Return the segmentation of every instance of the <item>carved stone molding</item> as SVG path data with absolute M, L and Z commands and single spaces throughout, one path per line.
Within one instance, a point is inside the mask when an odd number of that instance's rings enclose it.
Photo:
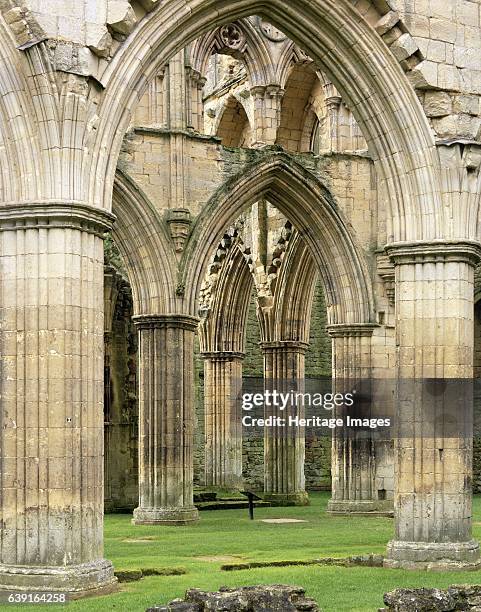
M 196 331 L 199 322 L 198 318 L 189 315 L 181 314 L 168 314 L 164 315 L 156 314 L 146 314 L 144 315 L 135 315 L 132 319 L 137 328 L 140 329 L 164 328 L 169 327 L 181 328 L 190 331 Z
M 234 23 L 230 23 L 225 25 L 220 28 L 219 34 L 222 41 L 228 48 L 235 50 L 241 50 L 244 45 L 246 41 L 245 36 L 240 27 Z
M 377 261 L 377 271 L 378 275 L 382 278 L 384 285 L 386 296 L 390 305 L 395 305 L 395 271 L 393 263 L 390 261 L 389 257 L 384 255 L 379 255 Z
M 368 337 L 372 335 L 374 331 L 380 325 L 373 323 L 354 323 L 352 324 L 336 324 L 327 326 L 328 335 L 332 338 L 341 337 Z
M 245 356 L 245 353 L 236 351 L 210 351 L 206 352 L 202 352 L 200 356 L 204 359 L 208 359 L 212 361 L 230 362 L 234 360 L 243 360 Z
M 68 203 L 64 202 L 33 202 L 31 203 L 8 204 L 0 208 L 0 231 L 20 230 L 43 227 L 49 229 L 60 227 L 65 228 L 72 228 L 101 236 L 112 227 L 116 217 L 110 212 L 81 203 L 75 202 Z
M 185 243 L 190 233 L 191 225 L 192 221 L 189 209 L 178 208 L 180 209 L 172 209 L 168 211 L 167 221 L 170 231 L 170 235 L 174 245 L 174 249 L 176 253 L 181 253 L 184 249 Z
M 276 42 L 277 43 L 285 41 L 287 37 L 283 32 L 273 25 L 259 17 L 257 22 L 259 30 L 266 38 L 272 42 Z
M 393 262 L 397 265 L 421 263 L 454 262 L 465 262 L 475 266 L 481 259 L 481 243 L 476 241 L 464 240 L 436 240 L 434 241 L 426 241 L 399 243 L 394 243 L 390 244 L 385 247 L 386 252 Z

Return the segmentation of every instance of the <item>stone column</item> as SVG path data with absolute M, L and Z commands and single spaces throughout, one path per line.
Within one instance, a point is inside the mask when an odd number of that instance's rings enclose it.
M 254 101 L 254 119 L 253 142 L 252 147 L 257 148 L 267 145 L 274 145 L 277 139 L 277 134 L 280 121 L 281 105 L 284 92 L 279 86 L 273 85 L 268 86 L 253 86 L 250 91 Z
M 328 149 L 335 152 L 339 150 L 339 113 L 342 99 L 339 93 L 335 87 L 331 82 L 326 82 L 323 86 L 326 109 L 327 129 L 327 145 Z
M 392 502 L 378 498 L 375 485 L 376 463 L 375 444 L 368 431 L 363 430 L 358 432 L 351 428 L 337 428 L 333 430 L 332 447 L 332 496 L 328 504 L 328 512 L 348 514 L 353 513 L 392 514 Z M 332 339 L 333 371 L 333 393 L 354 393 L 354 407 L 345 405 L 335 408 L 335 416 L 343 418 L 346 423 L 346 417 L 375 417 L 371 403 L 372 386 L 371 347 L 371 337 L 375 326 L 371 324 L 355 324 L 351 325 L 333 325 L 328 328 L 328 332 Z
M 305 433 L 302 428 L 292 427 L 266 427 L 264 437 L 264 499 L 278 505 L 305 505 L 309 503 L 305 487 L 304 467 L 305 451 Z M 292 390 L 302 392 L 304 388 L 304 367 L 307 344 L 295 341 L 261 342 L 264 358 L 265 389 L 288 393 Z M 289 406 L 281 413 L 277 407 L 265 405 L 264 414 L 266 418 L 272 415 L 288 419 L 290 415 L 296 415 L 295 406 Z M 302 407 L 298 405 L 297 414 L 303 417 Z
M 388 546 L 387 566 L 418 569 L 473 569 L 479 567 L 479 545 L 472 537 L 471 529 L 472 509 L 472 387 L 473 365 L 473 300 L 474 268 L 481 252 L 479 245 L 473 243 L 435 242 L 400 245 L 387 249 L 395 263 L 397 340 L 397 439 L 395 445 L 395 536 Z
M 205 484 L 210 487 L 233 489 L 242 487 L 242 418 L 240 402 L 240 397 L 242 385 L 242 367 L 243 353 L 225 352 L 203 353 L 204 362 L 205 414 Z
M 114 218 L 104 211 L 79 204 L 52 203 L 5 206 L 0 209 L 1 419 L 0 436 L 1 506 L 0 590 L 65 591 L 79 594 L 111 590 L 115 584 L 112 565 L 103 558 L 103 235 Z
M 184 315 L 144 315 L 133 317 L 139 333 L 139 507 L 134 510 L 133 524 L 184 524 L 197 520 L 199 514 L 193 504 L 193 445 L 194 389 L 193 370 L 194 336 L 198 322 L 196 318 Z

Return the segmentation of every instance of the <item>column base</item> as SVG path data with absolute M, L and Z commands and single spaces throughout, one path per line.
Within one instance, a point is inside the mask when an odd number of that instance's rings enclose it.
M 263 501 L 269 502 L 273 506 L 306 506 L 310 504 L 308 493 L 305 491 L 290 494 L 278 493 L 267 493 L 265 492 L 258 495 L 262 496 Z
M 354 514 L 358 515 L 381 516 L 393 517 L 394 514 L 393 501 L 367 500 L 338 500 L 330 499 L 327 508 L 327 512 L 331 514 L 349 515 Z
M 196 499 L 204 495 L 212 497 L 215 496 L 219 499 L 226 497 L 236 497 L 243 498 L 242 491 L 245 490 L 245 486 L 239 484 L 235 486 L 225 485 L 224 486 L 218 485 L 208 485 L 200 487 L 196 487 L 194 490 L 194 506 Z
M 477 541 L 440 543 L 424 542 L 409 542 L 392 540 L 387 545 L 387 556 L 384 561 L 384 567 L 406 569 L 434 571 L 475 571 L 481 568 L 479 545 Z
M 132 522 L 135 525 L 184 525 L 196 522 L 199 518 L 198 510 L 194 506 L 185 508 L 144 508 L 138 507 L 134 510 Z
M 59 592 L 68 593 L 69 597 L 74 599 L 86 596 L 106 594 L 117 590 L 117 580 L 114 575 L 114 571 L 111 561 L 102 559 L 91 563 L 68 566 L 43 566 L 0 565 L 0 591 Z

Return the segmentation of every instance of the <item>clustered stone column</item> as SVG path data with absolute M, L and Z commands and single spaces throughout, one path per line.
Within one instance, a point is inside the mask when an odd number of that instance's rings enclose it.
M 204 416 L 205 438 L 205 484 L 210 487 L 218 487 L 226 489 L 237 489 L 242 487 L 242 418 L 240 400 L 242 385 L 242 362 L 244 354 L 227 351 L 225 352 L 203 353 L 204 363 L 204 382 L 205 398 L 204 402 L 205 410 Z
M 332 496 L 328 504 L 328 511 L 335 513 L 383 513 L 389 511 L 391 503 L 377 499 L 375 488 L 375 444 L 368 431 L 358 431 L 345 427 L 333 429 L 332 448 Z M 354 392 L 354 406 L 350 407 L 346 405 L 335 408 L 335 416 L 343 418 L 345 423 L 348 415 L 352 417 L 374 417 L 370 401 L 372 389 L 371 340 L 374 324 L 330 325 L 328 332 L 332 339 L 333 371 L 333 392 L 346 394 Z
M 282 99 L 284 92 L 278 85 L 271 85 L 269 86 L 255 86 L 251 88 L 251 94 L 254 100 L 254 141 L 251 147 L 261 147 L 265 145 L 271 145 L 275 144 L 280 120 L 280 115 Z
M 389 544 L 386 565 L 392 567 L 441 569 L 474 568 L 479 567 L 479 546 L 471 535 L 472 503 L 472 395 L 474 319 L 474 267 L 481 253 L 478 245 L 468 243 L 440 242 L 393 246 L 387 251 L 395 262 L 398 378 L 397 383 L 397 437 L 395 445 L 395 538 Z
M 138 524 L 184 524 L 197 520 L 198 512 L 193 503 L 193 441 L 194 395 L 193 367 L 194 351 L 194 336 L 198 322 L 196 318 L 184 315 L 143 315 L 133 317 L 139 333 L 139 507 L 134 510 L 133 523 Z
M 102 234 L 111 226 L 113 217 L 106 212 L 79 204 L 52 203 L 44 204 L 30 203 L 26 205 L 1 207 L 0 218 L 1 395 L 0 459 L 1 463 L 0 588 L 75 592 L 80 593 L 110 590 L 115 585 L 112 564 L 103 559 L 103 244 Z
M 304 467 L 305 453 L 305 433 L 302 427 L 266 427 L 264 435 L 264 499 L 278 505 L 308 505 L 308 497 L 305 487 Z M 264 358 L 264 376 L 266 389 L 287 393 L 291 391 L 304 392 L 304 369 L 307 344 L 295 341 L 261 342 Z M 290 405 L 281 413 L 277 407 L 265 405 L 264 416 L 280 416 L 286 419 L 291 415 L 303 416 L 303 407 Z

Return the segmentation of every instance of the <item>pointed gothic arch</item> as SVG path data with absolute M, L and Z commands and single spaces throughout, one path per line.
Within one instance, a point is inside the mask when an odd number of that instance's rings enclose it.
M 191 238 L 183 255 L 184 284 L 186 288 L 186 299 L 194 309 L 210 256 L 226 228 L 233 222 L 246 207 L 262 197 L 266 198 L 294 224 L 307 244 L 320 272 L 328 307 L 329 324 L 352 323 L 366 323 L 374 321 L 374 301 L 370 277 L 362 254 L 340 211 L 325 186 L 309 172 L 281 152 L 274 152 L 260 163 L 255 163 L 247 167 L 220 188 L 210 200 L 194 224 Z
M 93 153 L 96 167 L 91 173 L 90 198 L 108 208 L 120 144 L 134 108 L 160 66 L 175 52 L 203 33 L 214 27 L 255 13 L 268 20 L 303 48 L 329 77 L 353 112 L 368 144 L 370 152 L 378 167 L 381 186 L 390 210 L 390 240 L 430 240 L 441 235 L 443 224 L 443 209 L 440 203 L 440 187 L 437 173 L 438 163 L 433 136 L 419 101 L 403 70 L 384 42 L 368 22 L 370 15 L 364 19 L 348 0 L 301 0 L 286 7 L 284 0 L 246 0 L 224 3 L 219 7 L 217 0 L 190 0 L 179 5 L 173 0 L 165 3 L 145 17 L 123 44 L 101 77 L 105 90 L 99 109 L 99 124 Z M 171 20 L 172 10 L 176 10 L 176 20 Z
M 132 182 L 128 176 L 117 170 L 113 196 L 113 209 L 116 219 L 112 234 L 125 263 L 127 273 L 132 290 L 134 314 L 139 315 L 154 312 L 165 314 L 175 310 L 175 306 L 172 302 L 175 291 L 175 273 L 170 262 L 175 261 L 175 254 L 163 223 L 157 212 L 138 186 Z

